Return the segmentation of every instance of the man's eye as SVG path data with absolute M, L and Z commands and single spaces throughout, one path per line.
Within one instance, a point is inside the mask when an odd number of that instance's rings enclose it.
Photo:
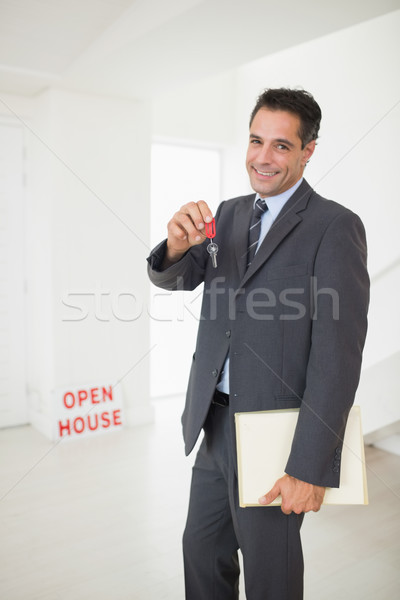
M 282 144 L 278 144 L 277 147 L 280 150 L 286 150 L 289 148 L 286 145 Z

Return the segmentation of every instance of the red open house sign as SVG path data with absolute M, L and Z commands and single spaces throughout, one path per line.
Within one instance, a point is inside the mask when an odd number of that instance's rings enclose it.
M 108 384 L 106 385 L 93 385 L 57 390 L 56 396 L 57 413 L 55 439 L 61 438 L 82 437 L 118 429 L 122 427 L 122 402 L 120 386 L 115 387 Z

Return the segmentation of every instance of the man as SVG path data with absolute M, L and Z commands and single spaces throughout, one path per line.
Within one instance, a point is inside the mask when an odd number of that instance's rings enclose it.
M 305 511 L 319 511 L 326 487 L 339 487 L 340 458 L 346 421 L 358 383 L 365 335 L 369 283 L 366 268 L 366 245 L 363 225 L 357 215 L 340 205 L 320 197 L 303 178 L 303 170 L 314 153 L 322 111 L 309 92 L 286 89 L 267 89 L 259 98 L 251 116 L 246 166 L 255 194 L 222 202 L 216 213 L 217 268 L 212 265 L 204 227 L 214 217 L 205 201 L 184 205 L 168 222 L 168 238 L 149 255 L 149 275 L 154 284 L 167 289 L 192 289 L 205 282 L 199 330 L 182 421 L 187 454 L 192 449 L 202 428 L 205 434 L 194 465 L 188 516 L 184 538 L 186 600 L 232 600 L 238 597 L 238 548 L 242 550 L 247 600 L 300 600 L 303 596 L 303 565 L 300 530 Z M 234 412 L 300 407 L 298 423 L 284 475 L 259 501 L 264 506 L 282 494 L 282 507 L 238 507 Z

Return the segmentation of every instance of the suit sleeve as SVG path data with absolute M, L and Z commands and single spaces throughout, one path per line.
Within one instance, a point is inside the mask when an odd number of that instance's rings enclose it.
M 365 231 L 360 219 L 353 212 L 347 211 L 332 221 L 322 239 L 316 256 L 314 272 L 311 282 L 311 291 L 313 303 L 311 348 L 307 370 L 306 385 L 290 455 L 285 471 L 290 475 L 312 484 L 329 487 L 338 487 L 340 482 L 340 462 L 348 413 L 353 403 L 359 380 L 363 348 L 367 329 L 367 314 L 369 299 L 369 280 L 366 267 L 366 248 Z
M 166 250 L 166 240 L 165 240 L 154 248 L 147 260 L 148 264 L 148 274 L 151 281 L 156 286 L 170 291 L 183 290 L 193 290 L 204 280 L 204 276 L 207 254 L 205 247 L 206 242 L 200 245 L 192 248 L 177 262 L 163 271 L 161 267 Z

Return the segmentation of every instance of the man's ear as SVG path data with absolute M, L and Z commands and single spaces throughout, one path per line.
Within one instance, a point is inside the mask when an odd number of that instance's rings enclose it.
M 310 159 L 315 149 L 316 145 L 316 140 L 312 140 L 307 144 L 306 145 L 303 150 L 303 160 L 302 162 L 304 166 L 305 166 Z

